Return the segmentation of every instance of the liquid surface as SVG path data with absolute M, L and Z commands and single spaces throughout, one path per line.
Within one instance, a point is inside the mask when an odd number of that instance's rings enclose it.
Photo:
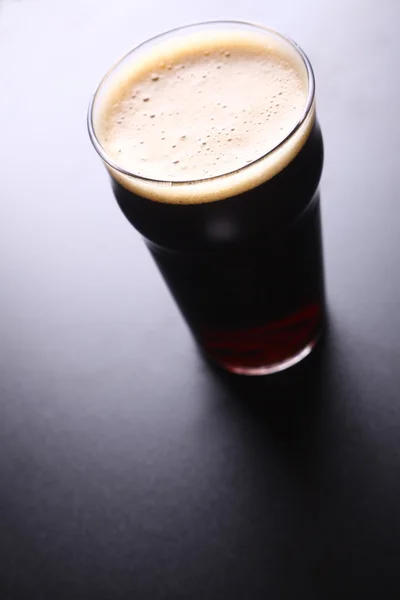
M 182 44 L 161 46 L 149 55 L 127 64 L 103 94 L 95 123 L 96 135 L 107 155 L 120 167 L 139 177 L 173 182 L 199 180 L 220 176 L 245 167 L 274 150 L 292 131 L 303 117 L 308 95 L 308 84 L 306 70 L 282 44 L 266 43 L 266 36 L 239 35 L 232 32 L 228 35 L 195 37 Z M 298 151 L 306 139 L 304 134 L 303 139 L 295 141 L 286 158 L 287 163 Z M 205 190 L 204 199 L 198 194 L 195 201 L 209 201 L 218 197 L 218 192 Z M 252 175 L 255 185 L 264 173 L 258 172 Z M 283 169 L 286 161 L 282 159 L 275 171 Z M 172 196 L 166 201 L 183 201 Z M 126 187 L 130 185 L 130 181 L 119 181 Z

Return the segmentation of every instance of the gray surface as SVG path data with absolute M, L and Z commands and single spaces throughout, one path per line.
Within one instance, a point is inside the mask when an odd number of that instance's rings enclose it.
M 307 598 L 375 597 L 381 588 L 392 584 L 395 599 L 399 597 L 400 402 L 400 211 L 397 192 L 400 143 L 398 116 L 400 45 L 398 35 L 400 4 L 394 1 L 316 2 L 231 2 L 229 11 L 215 0 L 194 6 L 183 2 L 130 2 L 3 0 L 0 4 L 0 160 L 2 177 L 0 253 L 0 504 L 1 508 L 0 537 L 2 598 L 144 598 Z M 294 37 L 308 53 L 316 70 L 318 109 L 327 152 L 322 189 L 327 286 L 331 317 L 330 336 L 311 361 L 287 376 L 243 383 L 220 376 L 203 363 L 146 249 L 117 208 L 104 171 L 87 138 L 85 123 L 87 101 L 102 74 L 119 55 L 149 36 L 182 23 L 221 17 L 260 21 Z

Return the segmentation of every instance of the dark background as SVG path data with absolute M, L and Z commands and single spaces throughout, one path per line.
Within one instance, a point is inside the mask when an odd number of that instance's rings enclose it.
M 228 10 L 221 0 L 205 0 L 193 7 L 190 2 L 67 0 L 0 0 L 0 569 L 0 600 L 39 599 L 134 599 L 142 600 L 396 598 L 400 595 L 400 213 L 398 191 L 400 144 L 398 113 L 400 90 L 400 5 L 396 0 L 232 1 Z M 203 362 L 147 251 L 116 205 L 104 171 L 87 138 L 85 119 L 90 94 L 113 61 L 141 40 L 174 26 L 214 18 L 243 18 L 264 23 L 294 37 L 308 53 L 316 70 L 318 109 L 325 140 L 326 160 L 322 183 L 324 240 L 330 327 L 325 343 L 304 363 L 283 375 L 256 379 L 227 377 Z

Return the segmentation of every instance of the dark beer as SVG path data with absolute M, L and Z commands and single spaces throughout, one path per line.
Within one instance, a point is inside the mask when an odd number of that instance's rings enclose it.
M 294 364 L 309 352 L 320 335 L 324 317 L 324 295 L 319 193 L 318 188 L 323 162 L 322 136 L 315 114 L 312 71 L 307 60 L 300 51 L 278 35 L 249 25 L 213 24 L 213 36 L 201 38 L 201 27 L 194 33 L 188 28 L 187 37 L 176 46 L 162 46 L 150 60 L 145 52 L 140 62 L 140 76 L 129 77 L 121 71 L 118 82 L 91 123 L 97 136 L 95 142 L 109 169 L 115 195 L 124 214 L 141 234 L 195 337 L 204 351 L 221 366 L 238 373 L 269 373 Z M 237 94 L 230 102 L 234 90 L 215 92 L 220 82 L 231 82 L 237 72 L 239 92 L 247 76 L 253 84 L 265 77 L 265 108 L 263 91 Z M 184 104 L 177 96 L 175 108 L 172 93 L 187 85 L 196 88 L 209 93 L 203 99 Z M 159 102 L 154 101 L 153 88 L 147 79 L 157 85 L 164 76 Z M 204 129 L 201 135 L 189 119 L 198 120 Z M 164 157 L 161 143 L 173 142 Z M 215 117 L 210 117 L 209 102 L 215 103 Z M 112 121 L 117 132 L 103 124 Z M 210 121 L 208 129 L 203 123 L 205 114 Z M 251 107 L 246 111 L 240 105 L 245 101 Z M 191 110 L 190 119 L 181 112 Z M 178 130 L 172 132 L 168 119 Z M 153 170 L 158 168 L 161 172 L 157 178 Z M 212 78 L 205 85 L 200 79 Z M 142 110 L 140 118 L 131 117 Z M 114 146 L 106 148 L 111 138 Z M 295 114 L 287 118 L 289 109 Z

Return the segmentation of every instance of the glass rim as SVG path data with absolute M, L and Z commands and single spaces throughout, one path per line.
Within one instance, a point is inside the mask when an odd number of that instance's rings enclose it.
M 89 136 L 93 146 L 105 164 L 118 173 L 127 177 L 138 180 L 144 183 L 156 185 L 181 186 L 217 181 L 226 177 L 241 173 L 260 163 L 281 148 L 295 135 L 305 122 L 313 107 L 315 95 L 315 77 L 311 63 L 306 54 L 298 44 L 291 38 L 273 29 L 254 22 L 241 20 L 209 20 L 180 26 L 160 33 L 145 40 L 131 49 L 112 65 L 107 71 L 97 86 L 89 104 L 87 115 L 87 125 Z M 290 45 L 298 54 L 302 60 L 307 72 L 308 93 L 303 111 L 298 121 L 287 135 L 274 147 L 258 158 L 234 170 L 213 176 L 187 180 L 158 179 L 144 176 L 129 170 L 121 166 L 110 157 L 101 144 L 96 134 L 93 119 L 93 109 L 97 96 L 103 85 L 116 68 L 120 65 L 131 55 L 143 47 L 164 37 L 178 32 L 192 29 L 198 27 L 215 25 L 238 26 L 251 27 L 263 32 L 274 35 Z

